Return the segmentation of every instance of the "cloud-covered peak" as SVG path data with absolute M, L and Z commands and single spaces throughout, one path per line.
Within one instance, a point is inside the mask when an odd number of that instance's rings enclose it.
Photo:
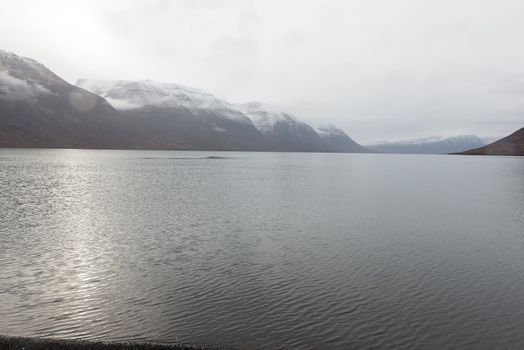
M 144 108 L 177 109 L 183 109 L 191 111 L 215 111 L 229 118 L 249 122 L 249 120 L 240 112 L 234 108 L 228 103 L 218 98 L 205 90 L 172 83 L 159 82 L 150 80 L 128 81 L 130 80 L 101 80 L 79 79 L 76 84 L 77 86 L 94 93 L 104 98 L 117 109 L 124 110 Z
M 10 100 L 26 100 L 32 102 L 41 95 L 52 93 L 47 87 L 55 82 L 57 77 L 44 66 L 36 61 L 32 59 L 20 56 L 8 51 L 0 49 L 0 98 Z
M 236 104 L 235 107 L 249 117 L 259 131 L 265 134 L 272 132 L 278 123 L 284 123 L 295 127 L 299 124 L 305 124 L 290 114 L 280 111 L 274 106 L 270 104 L 258 101 L 254 101 L 252 102 L 248 102 L 244 104 Z

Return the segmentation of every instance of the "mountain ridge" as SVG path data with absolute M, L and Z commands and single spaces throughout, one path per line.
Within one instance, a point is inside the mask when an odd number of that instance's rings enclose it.
M 435 136 L 418 139 L 381 143 L 383 144 L 367 145 L 366 147 L 375 151 L 383 153 L 412 154 L 445 154 L 463 151 L 469 149 L 483 146 L 487 143 L 486 139 L 483 139 L 475 135 L 457 135 L 459 136 L 447 137 L 441 137 Z
M 147 80 L 133 81 L 125 80 L 109 81 L 79 79 L 76 85 L 72 85 L 34 59 L 19 56 L 14 53 L 0 49 L 0 147 L 157 149 L 259 151 L 348 152 L 368 152 L 341 131 L 316 129 L 288 114 L 278 111 L 264 111 L 260 109 L 250 117 L 244 108 L 220 99 L 205 90 L 169 83 L 164 83 Z M 264 113 L 273 117 L 278 116 L 270 132 L 262 127 L 258 116 Z M 339 138 L 337 146 L 333 140 L 335 136 Z
M 203 90 L 175 84 L 144 80 L 137 81 L 121 80 L 116 81 L 79 79 L 77 85 L 105 98 L 126 118 L 128 123 L 132 123 L 144 133 L 153 139 L 158 141 L 159 146 L 176 144 L 176 149 L 224 150 L 236 151 L 241 150 L 253 151 L 260 150 L 267 150 L 268 146 L 263 137 L 248 118 L 228 103 Z

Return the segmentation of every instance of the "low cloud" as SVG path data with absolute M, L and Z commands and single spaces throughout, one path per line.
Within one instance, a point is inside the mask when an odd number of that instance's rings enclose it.
M 17 78 L 11 75 L 8 70 L 0 70 L 0 98 L 17 101 L 19 100 L 30 101 L 35 101 L 40 95 L 51 94 L 51 91 L 36 82 L 32 82 Z
M 115 109 L 120 110 L 130 110 L 134 109 L 143 108 L 144 106 L 143 104 L 133 103 L 127 100 L 121 99 L 117 99 L 106 97 L 106 101 L 110 103 Z

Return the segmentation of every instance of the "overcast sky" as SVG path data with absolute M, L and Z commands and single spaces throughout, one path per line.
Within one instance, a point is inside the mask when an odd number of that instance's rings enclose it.
M 441 135 L 470 134 L 502 136 L 524 126 L 524 0 L 358 0 L 127 0 L 33 0 L 2 0 L 0 6 L 0 47 L 36 59 L 73 84 L 79 78 L 114 79 L 150 79 L 199 87 L 231 102 L 259 100 L 278 105 L 310 123 L 330 123 L 340 126 L 360 143 Z

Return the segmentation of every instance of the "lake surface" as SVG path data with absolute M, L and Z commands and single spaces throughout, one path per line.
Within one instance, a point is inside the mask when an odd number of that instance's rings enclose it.
M 0 335 L 58 337 L 116 341 L 152 341 L 162 343 L 189 343 L 249 349 L 524 349 L 524 158 L 402 155 L 60 150 L 22 150 L 0 149 Z

